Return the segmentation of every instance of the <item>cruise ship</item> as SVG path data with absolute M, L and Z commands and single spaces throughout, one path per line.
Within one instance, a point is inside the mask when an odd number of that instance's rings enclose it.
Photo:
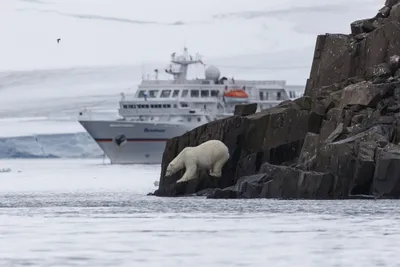
M 283 101 L 300 97 L 304 89 L 300 86 L 287 86 L 285 81 L 261 80 L 238 80 L 221 76 L 220 70 L 214 66 L 209 66 L 203 63 L 199 54 L 194 57 L 188 54 L 186 47 L 181 55 L 172 54 L 169 66 L 164 71 L 173 77 L 169 80 L 160 80 L 156 68 L 154 78 L 143 78 L 133 96 L 127 96 L 122 92 L 118 112 L 119 118 L 114 120 L 95 118 L 90 115 L 90 111 L 84 110 L 80 112 L 78 121 L 98 144 L 112 164 L 157 164 L 161 163 L 166 141 L 171 138 L 181 135 L 203 124 L 233 115 L 235 105 L 239 103 L 258 103 L 258 111 L 275 106 Z M 200 64 L 205 65 L 204 78 L 187 79 L 188 68 L 194 64 Z

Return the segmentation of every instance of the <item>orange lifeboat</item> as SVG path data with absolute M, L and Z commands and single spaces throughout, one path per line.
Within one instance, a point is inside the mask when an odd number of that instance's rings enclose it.
M 236 90 L 231 90 L 227 92 L 224 93 L 224 97 L 226 102 L 247 102 L 248 100 L 248 95 L 244 90 L 238 89 Z

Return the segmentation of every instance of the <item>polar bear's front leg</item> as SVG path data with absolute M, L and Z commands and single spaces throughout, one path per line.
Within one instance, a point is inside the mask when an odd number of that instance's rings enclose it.
M 195 165 L 188 167 L 185 172 L 181 179 L 180 179 L 175 183 L 178 183 L 188 181 L 196 178 L 197 170 L 197 166 Z

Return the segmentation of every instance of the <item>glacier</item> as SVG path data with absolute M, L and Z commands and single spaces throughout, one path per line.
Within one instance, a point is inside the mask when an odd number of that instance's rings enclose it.
M 26 136 L 10 137 L 0 138 L 0 159 L 15 158 L 99 158 L 103 156 L 103 152 L 94 140 L 86 133 L 80 133 L 50 134 L 45 134 Z

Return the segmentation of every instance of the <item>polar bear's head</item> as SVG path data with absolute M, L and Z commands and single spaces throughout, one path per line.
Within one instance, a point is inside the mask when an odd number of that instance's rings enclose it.
M 170 176 L 177 172 L 178 170 L 176 164 L 177 163 L 171 162 L 167 167 L 165 174 L 165 176 Z

